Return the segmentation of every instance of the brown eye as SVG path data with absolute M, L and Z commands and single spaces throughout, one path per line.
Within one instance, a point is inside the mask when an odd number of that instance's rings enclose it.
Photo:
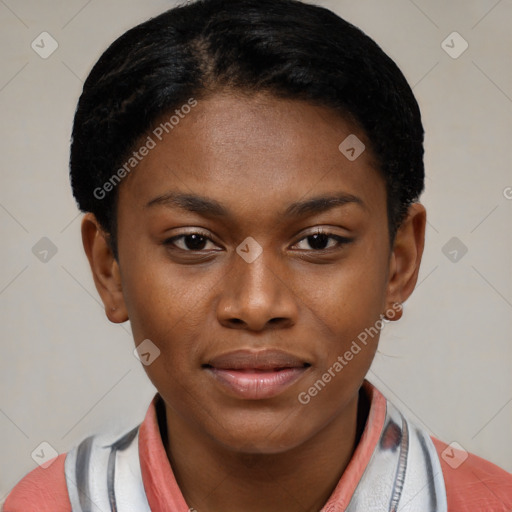
M 204 250 L 208 242 L 212 242 L 208 237 L 201 233 L 194 232 L 180 235 L 170 238 L 164 241 L 164 245 L 168 246 L 172 246 L 184 251 L 190 252 L 195 251 L 200 251 Z
M 330 238 L 329 236 L 323 233 L 319 234 L 317 234 L 308 236 L 306 239 L 307 240 L 309 245 L 315 250 L 322 250 L 326 249 L 329 242 Z
M 303 238 L 299 243 L 306 241 L 309 247 L 302 247 L 303 250 L 307 250 L 320 251 L 328 250 L 333 248 L 337 248 L 352 241 L 351 239 L 337 235 L 327 232 L 319 231 Z M 335 241 L 329 245 L 330 241 Z

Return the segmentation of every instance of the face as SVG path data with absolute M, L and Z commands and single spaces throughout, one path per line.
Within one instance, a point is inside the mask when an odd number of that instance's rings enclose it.
M 338 147 L 352 133 L 370 148 L 364 133 L 328 109 L 262 95 L 247 97 L 225 94 L 200 101 L 165 137 L 154 146 L 119 187 L 118 226 L 118 264 L 112 259 L 112 279 L 117 281 L 117 295 L 99 289 L 106 304 L 116 301 L 117 312 L 109 315 L 114 322 L 130 319 L 136 346 L 148 338 L 161 352 L 145 370 L 171 412 L 214 441 L 233 450 L 278 453 L 299 446 L 348 411 L 356 396 L 377 348 L 378 333 L 361 342 L 361 334 L 378 324 L 382 314 L 411 291 L 404 283 L 417 275 L 419 243 L 414 229 L 396 237 L 412 250 L 394 252 L 389 245 L 385 184 L 372 161 L 369 148 L 352 162 Z

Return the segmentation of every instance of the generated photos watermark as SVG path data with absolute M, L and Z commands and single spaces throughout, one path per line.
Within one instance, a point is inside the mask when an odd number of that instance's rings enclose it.
M 137 151 L 133 151 L 132 155 L 125 162 L 102 186 L 94 189 L 93 194 L 96 199 L 101 200 L 105 198 L 109 192 L 113 191 L 119 184 L 150 152 L 153 149 L 157 146 L 158 142 L 162 141 L 165 134 L 169 134 L 192 110 L 198 103 L 196 99 L 190 98 L 180 109 L 176 109 L 173 115 L 166 121 L 159 124 L 146 139 Z
M 306 391 L 299 393 L 298 400 L 301 404 L 306 405 L 325 388 L 327 384 L 339 374 L 349 363 L 354 357 L 362 351 L 361 345 L 366 346 L 369 340 L 373 339 L 382 329 L 384 325 L 393 319 L 403 308 L 402 303 L 396 303 L 381 316 L 373 326 L 365 328 L 352 342 L 351 346 L 343 354 L 338 356 L 336 360 L 310 388 Z

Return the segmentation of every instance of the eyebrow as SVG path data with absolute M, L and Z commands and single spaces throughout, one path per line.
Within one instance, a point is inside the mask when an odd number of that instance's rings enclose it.
M 170 192 L 157 197 L 149 201 L 144 208 L 149 208 L 157 206 L 164 206 L 170 208 L 177 208 L 211 217 L 229 217 L 230 213 L 226 207 L 216 200 L 208 197 L 184 193 Z M 355 204 L 366 210 L 366 206 L 362 199 L 352 194 L 341 192 L 337 194 L 318 196 L 301 201 L 295 202 L 289 205 L 282 215 L 287 218 L 318 214 L 334 208 L 351 204 Z

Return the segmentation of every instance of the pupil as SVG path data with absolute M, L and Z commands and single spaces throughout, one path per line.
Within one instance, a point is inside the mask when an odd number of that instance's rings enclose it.
M 187 235 L 185 238 L 185 244 L 189 250 L 200 250 L 205 247 L 204 246 L 206 241 L 204 237 L 200 235 L 194 234 L 190 234 L 192 235 Z
M 325 234 L 316 234 L 308 237 L 308 242 L 313 249 L 321 250 L 326 248 L 328 241 L 328 236 Z

